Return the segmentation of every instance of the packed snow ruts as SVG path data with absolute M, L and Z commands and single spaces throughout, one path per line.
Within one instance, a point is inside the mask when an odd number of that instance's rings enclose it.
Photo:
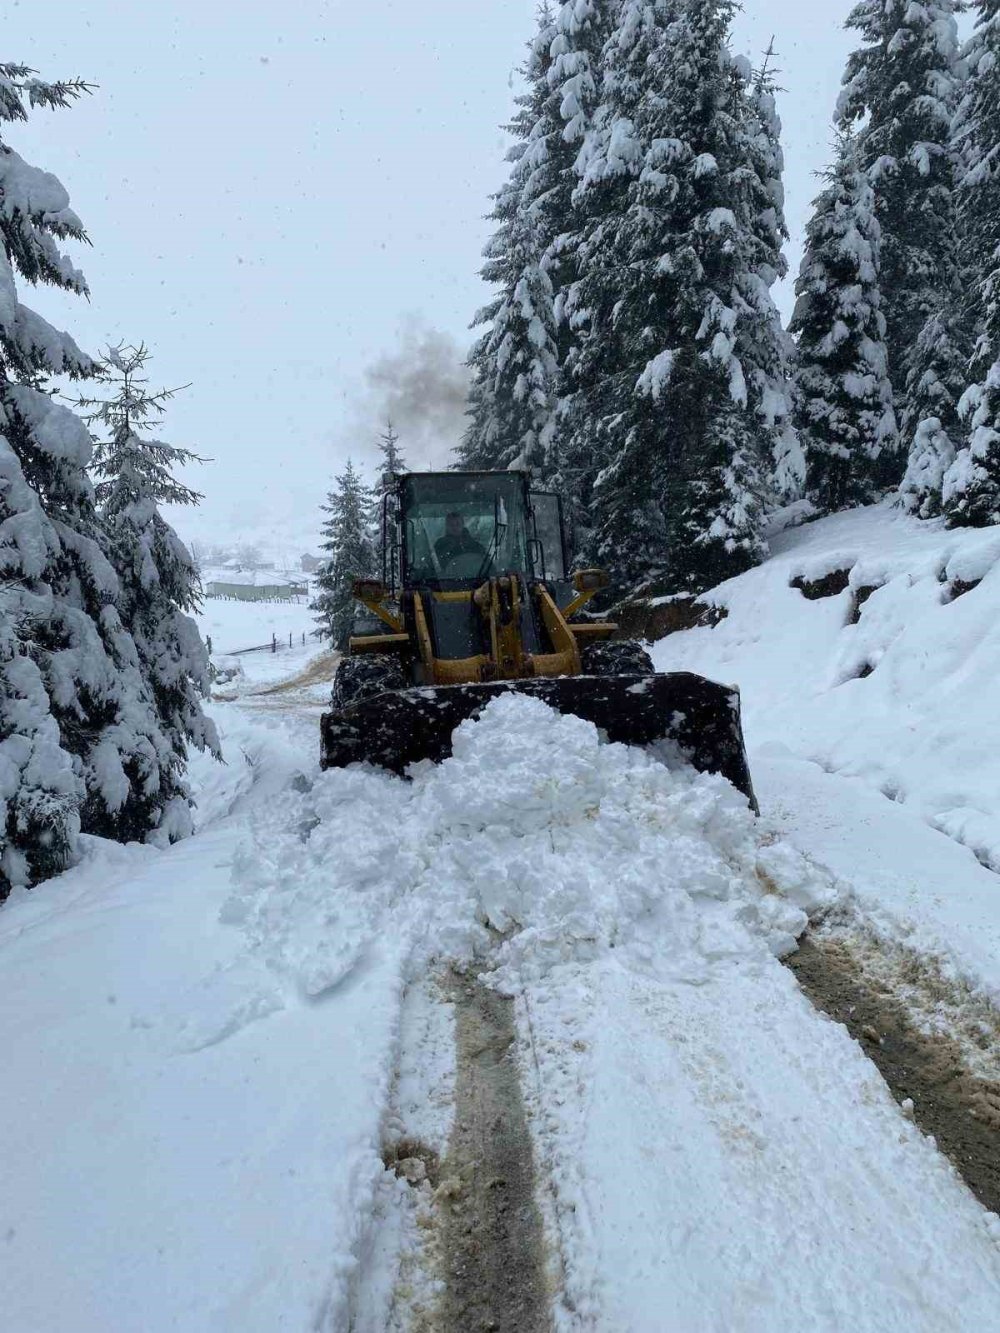
M 992 1212 L 1000 1215 L 1000 1080 L 984 1078 L 971 1070 L 962 1044 L 947 1033 L 923 1031 L 901 996 L 887 985 L 884 970 L 876 967 L 870 975 L 850 935 L 839 931 L 811 933 L 787 963 L 814 1004 L 846 1027 L 872 1060 L 904 1110 L 950 1160 L 977 1199 Z M 978 1039 L 995 1041 L 1000 1027 L 992 1014 Z M 944 994 L 948 993 L 947 982 L 940 982 Z

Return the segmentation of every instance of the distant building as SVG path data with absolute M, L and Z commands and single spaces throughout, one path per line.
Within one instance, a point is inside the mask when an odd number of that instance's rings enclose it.
M 324 561 L 319 557 L 307 553 L 300 556 L 300 566 L 303 571 L 307 573 L 315 573 L 323 566 Z
M 309 593 L 308 580 L 290 577 L 283 583 L 264 582 L 261 575 L 243 571 L 226 571 L 218 577 L 207 580 L 205 587 L 205 596 L 212 599 L 235 600 L 245 602 L 287 602 L 307 600 Z

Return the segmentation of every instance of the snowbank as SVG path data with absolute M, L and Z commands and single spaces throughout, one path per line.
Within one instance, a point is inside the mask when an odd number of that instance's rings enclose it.
M 204 832 L 166 851 L 92 841 L 84 864 L 0 910 L 0 960 L 6 991 L 0 1019 L 7 1121 L 0 1158 L 0 1234 L 4 1234 L 4 1290 L 0 1326 L 11 1333 L 106 1330 L 303 1329 L 327 1325 L 328 1305 L 351 1278 L 382 1172 L 378 1121 L 392 1071 L 399 1013 L 397 976 L 390 959 L 377 960 L 329 1005 L 287 993 L 219 917 L 231 890 L 231 864 L 253 814 L 293 781 L 304 740 L 286 725 L 218 710 L 229 767 L 200 763 L 196 776 Z
M 782 534 L 774 540 L 775 554 L 765 565 L 714 590 L 706 599 L 729 610 L 722 625 L 669 637 L 654 648 L 658 670 L 692 669 L 741 686 L 747 735 L 752 748 L 775 741 L 830 772 L 858 777 L 890 798 L 908 805 L 931 825 L 968 846 L 980 860 L 1000 871 L 1000 749 L 993 742 L 1000 724 L 995 678 L 1000 657 L 1000 530 L 953 532 L 879 507 L 841 514 Z M 811 600 L 790 584 L 798 578 L 809 584 L 841 570 L 849 583 L 838 595 Z
M 836 515 L 775 534 L 771 559 L 761 567 L 722 585 L 703 598 L 729 612 L 719 625 L 671 635 L 653 647 L 658 670 L 688 669 L 740 686 L 752 771 L 761 785 L 765 813 L 777 818 L 787 837 L 830 869 L 844 890 L 852 888 L 868 916 L 897 939 L 950 956 L 953 967 L 994 998 L 1000 997 L 1000 784 L 1000 705 L 996 686 L 1000 649 L 1000 529 L 947 531 L 940 522 L 921 522 L 880 506 Z

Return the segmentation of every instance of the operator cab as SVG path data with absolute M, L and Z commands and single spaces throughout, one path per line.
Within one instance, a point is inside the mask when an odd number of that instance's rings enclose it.
M 472 590 L 487 579 L 511 573 L 555 583 L 566 580 L 566 549 L 559 497 L 531 491 L 528 473 L 512 472 L 499 473 L 444 473 L 410 474 L 398 480 L 399 563 L 403 587 L 425 587 L 438 591 Z

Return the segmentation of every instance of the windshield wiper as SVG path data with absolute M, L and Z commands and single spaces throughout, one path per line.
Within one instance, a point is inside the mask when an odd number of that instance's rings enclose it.
M 501 542 L 506 532 L 506 524 L 502 525 L 495 519 L 494 533 L 479 570 L 476 576 L 477 583 L 483 578 L 492 562 L 499 553 Z

